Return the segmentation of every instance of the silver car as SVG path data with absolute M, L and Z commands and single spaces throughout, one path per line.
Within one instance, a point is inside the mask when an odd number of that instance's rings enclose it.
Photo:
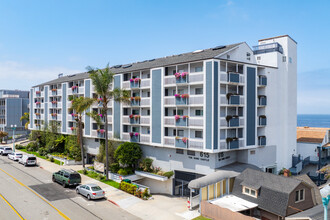
M 83 195 L 83 196 L 87 197 L 88 200 L 94 199 L 98 199 L 105 198 L 105 191 L 101 189 L 98 185 L 94 184 L 88 184 L 84 185 L 81 185 L 76 187 L 76 193 L 79 194 Z

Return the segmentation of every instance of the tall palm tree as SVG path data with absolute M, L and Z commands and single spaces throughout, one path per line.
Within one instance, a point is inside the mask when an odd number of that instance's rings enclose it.
M 21 116 L 20 121 L 26 120 L 25 127 L 25 129 L 28 129 L 28 126 L 30 122 L 30 117 L 28 116 L 30 116 L 29 112 L 25 112 L 23 116 Z
M 126 90 L 123 90 L 119 88 L 115 88 L 111 91 L 111 85 L 114 80 L 114 73 L 112 73 L 109 67 L 109 64 L 107 64 L 106 68 L 102 69 L 93 68 L 89 66 L 86 68 L 92 80 L 92 84 L 94 85 L 96 93 L 100 98 L 99 100 L 102 105 L 102 112 L 105 118 L 105 142 L 106 164 L 105 163 L 106 170 L 106 179 L 108 180 L 109 165 L 108 146 L 108 120 L 107 116 L 108 110 L 108 104 L 113 100 L 116 102 L 129 102 L 130 98 L 130 92 Z
M 82 97 L 77 97 L 73 98 L 72 103 L 72 105 L 69 110 L 75 110 L 78 115 L 76 118 L 77 124 L 78 124 L 77 135 L 77 139 L 79 146 L 80 144 L 81 151 L 82 163 L 84 170 L 85 168 L 84 154 L 83 143 L 83 126 L 82 117 L 84 112 L 92 105 L 95 100 L 91 98 L 84 97 L 80 96 Z

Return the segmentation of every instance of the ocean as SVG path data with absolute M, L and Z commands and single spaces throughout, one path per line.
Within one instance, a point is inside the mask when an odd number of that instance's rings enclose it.
M 321 115 L 303 114 L 298 114 L 297 117 L 297 126 L 302 127 L 306 126 L 313 127 L 323 127 L 330 128 L 330 115 Z

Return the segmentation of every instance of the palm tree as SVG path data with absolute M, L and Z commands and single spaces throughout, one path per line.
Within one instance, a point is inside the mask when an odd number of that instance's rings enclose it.
M 30 116 L 29 112 L 25 112 L 23 116 L 21 116 L 20 121 L 26 120 L 25 127 L 25 129 L 28 129 L 28 126 L 30 122 L 30 117 L 28 116 Z
M 123 90 L 119 88 L 114 88 L 112 91 L 110 87 L 114 80 L 114 73 L 112 73 L 109 67 L 108 63 L 105 69 L 99 69 L 93 68 L 89 66 L 86 68 L 92 80 L 92 84 L 94 85 L 96 93 L 100 98 L 99 100 L 102 105 L 102 112 L 105 118 L 105 140 L 106 162 L 105 166 L 106 168 L 106 179 L 108 180 L 109 165 L 108 146 L 108 120 L 107 116 L 108 108 L 108 104 L 113 100 L 117 102 L 129 102 L 130 98 L 130 92 L 126 90 Z
M 84 170 L 85 168 L 84 154 L 83 143 L 83 126 L 82 117 L 84 112 L 92 105 L 95 100 L 91 98 L 84 97 L 80 96 L 82 97 L 77 97 L 73 98 L 72 103 L 72 105 L 69 110 L 75 110 L 78 115 L 76 118 L 77 124 L 78 124 L 77 135 L 77 139 L 79 146 L 80 144 L 81 151 L 82 163 Z

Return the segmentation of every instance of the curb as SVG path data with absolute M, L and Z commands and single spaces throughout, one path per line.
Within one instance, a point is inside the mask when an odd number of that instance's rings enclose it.
M 108 201 L 119 207 L 120 207 L 117 203 L 109 199 L 108 200 Z

